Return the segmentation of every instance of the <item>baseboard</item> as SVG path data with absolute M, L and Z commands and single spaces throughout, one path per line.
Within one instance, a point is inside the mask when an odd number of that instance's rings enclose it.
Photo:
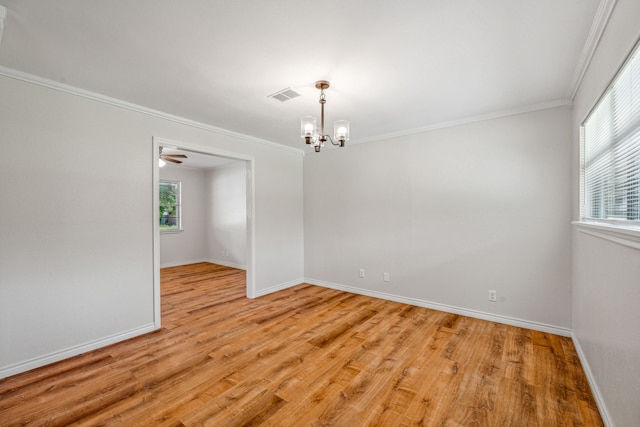
M 300 284 L 304 282 L 303 278 L 296 280 L 285 282 L 268 288 L 257 290 L 255 296 L 258 297 L 273 293 L 278 291 L 292 287 Z
M 160 268 L 163 268 L 180 266 L 199 263 L 204 262 L 211 262 L 206 258 L 198 258 L 200 259 L 196 259 L 177 261 L 169 262 L 165 263 L 161 263 Z
M 522 319 L 488 313 L 444 304 L 413 298 L 359 288 L 346 285 L 342 285 L 310 278 L 305 278 L 305 283 L 344 291 L 412 305 L 470 317 L 534 330 L 563 336 L 570 337 L 572 333 L 570 329 Z
M 160 268 L 174 267 L 205 262 L 239 269 L 246 270 L 246 265 L 239 264 L 231 262 L 230 261 L 211 258 L 202 258 L 196 259 L 178 261 L 160 264 Z
M 579 359 L 588 381 L 599 411 L 604 423 L 608 427 L 614 427 L 614 424 L 596 382 L 587 360 L 587 359 L 575 334 L 573 333 L 571 337 Z
M 212 258 L 207 258 L 202 261 L 207 262 L 215 264 L 229 267 L 238 269 L 245 270 L 247 269 L 246 265 L 238 264 L 227 260 L 223 260 Z
M 156 328 L 154 324 L 149 324 L 144 326 L 84 344 L 65 349 L 42 356 L 31 359 L 27 361 L 0 368 L 0 379 L 4 378 L 34 369 L 103 347 L 154 331 Z

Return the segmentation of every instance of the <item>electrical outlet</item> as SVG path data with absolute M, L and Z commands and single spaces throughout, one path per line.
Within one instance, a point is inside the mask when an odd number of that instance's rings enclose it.
M 390 280 L 390 276 L 388 272 L 384 272 L 383 275 L 383 279 L 385 282 L 389 282 Z
M 365 271 L 362 267 L 359 271 L 359 276 L 360 278 L 364 278 L 365 276 Z
M 494 302 L 498 301 L 497 300 L 497 291 L 495 290 L 489 290 L 489 301 Z

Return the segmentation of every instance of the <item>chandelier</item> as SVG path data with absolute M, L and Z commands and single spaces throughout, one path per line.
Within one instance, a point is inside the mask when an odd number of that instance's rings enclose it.
M 326 98 L 324 90 L 330 88 L 330 83 L 324 80 L 320 80 L 315 83 L 315 87 L 321 91 L 319 102 L 321 106 L 321 126 L 318 130 L 316 117 L 310 116 L 306 116 L 301 119 L 301 137 L 305 140 L 306 144 L 313 145 L 316 153 L 320 151 L 323 146 L 328 139 L 332 145 L 343 147 L 345 146 L 345 142 L 349 140 L 349 122 L 346 120 L 339 120 L 334 122 L 334 137 L 324 133 L 324 106 L 326 102 Z

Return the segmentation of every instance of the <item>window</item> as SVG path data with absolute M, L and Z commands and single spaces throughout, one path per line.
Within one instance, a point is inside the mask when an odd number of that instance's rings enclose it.
M 581 196 L 581 215 L 583 220 L 623 224 L 636 226 L 640 225 L 640 47 L 638 44 L 581 127 L 581 153 L 582 157 Z
M 159 191 L 159 210 L 160 232 L 181 231 L 181 182 L 175 181 L 160 180 Z

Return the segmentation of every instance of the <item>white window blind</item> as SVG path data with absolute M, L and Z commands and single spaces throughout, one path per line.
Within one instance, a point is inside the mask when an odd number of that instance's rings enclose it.
M 581 180 L 582 200 L 582 219 L 617 223 L 640 224 L 640 50 L 638 45 L 620 70 L 607 90 L 584 122 L 581 130 L 582 174 Z

